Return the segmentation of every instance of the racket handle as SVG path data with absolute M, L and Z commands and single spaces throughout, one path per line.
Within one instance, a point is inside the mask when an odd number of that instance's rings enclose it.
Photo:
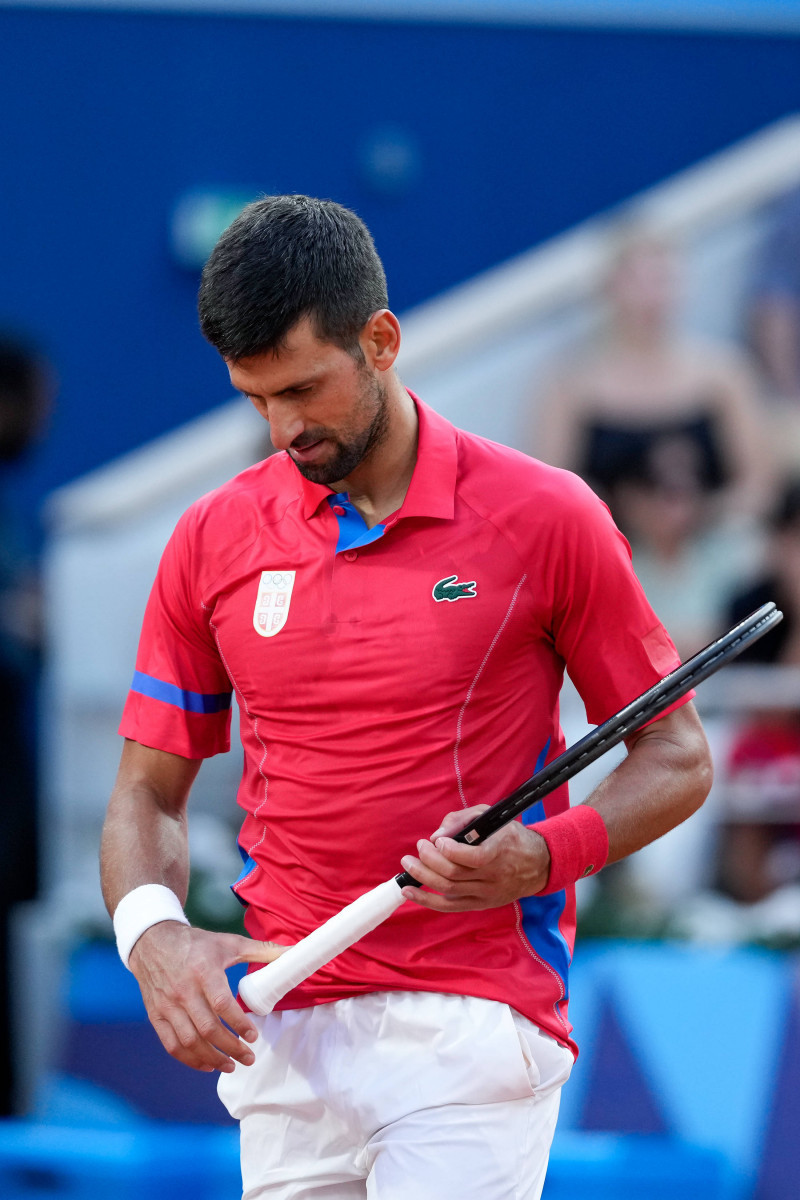
M 288 992 L 385 920 L 405 901 L 396 879 L 392 878 L 357 899 L 275 960 L 262 968 L 245 976 L 239 984 L 239 994 L 250 1010 L 261 1017 L 267 1015 Z

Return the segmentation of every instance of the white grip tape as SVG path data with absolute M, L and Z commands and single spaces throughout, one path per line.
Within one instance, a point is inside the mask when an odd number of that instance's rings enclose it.
M 392 878 L 360 897 L 271 963 L 260 969 L 245 976 L 239 984 L 239 994 L 252 1012 L 261 1016 L 268 1015 L 283 996 L 316 971 L 384 921 L 405 901 L 396 879 Z

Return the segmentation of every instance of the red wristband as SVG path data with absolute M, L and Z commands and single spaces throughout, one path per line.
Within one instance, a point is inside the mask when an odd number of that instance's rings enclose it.
M 545 895 L 555 893 L 573 884 L 579 879 L 596 873 L 605 865 L 609 851 L 608 835 L 602 816 L 593 808 L 585 804 L 581 804 L 528 827 L 545 839 L 550 855 L 550 869 L 547 884 L 536 895 Z

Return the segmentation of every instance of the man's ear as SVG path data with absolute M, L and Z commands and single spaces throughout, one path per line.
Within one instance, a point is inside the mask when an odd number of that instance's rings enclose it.
M 396 316 L 388 308 L 374 312 L 362 329 L 359 339 L 367 364 L 380 371 L 387 371 L 393 366 L 399 351 L 401 340 L 400 324 Z

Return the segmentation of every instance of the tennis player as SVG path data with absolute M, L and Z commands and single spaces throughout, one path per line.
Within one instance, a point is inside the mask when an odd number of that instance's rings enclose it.
M 565 787 L 480 846 L 456 844 L 449 835 L 564 749 L 557 703 L 566 666 L 594 723 L 601 722 L 677 665 L 677 654 L 633 575 L 628 547 L 603 506 L 579 478 L 454 428 L 405 388 L 395 372 L 401 328 L 388 306 L 384 273 L 368 231 L 353 213 L 331 202 L 285 195 L 252 203 L 223 235 L 205 267 L 200 292 L 200 327 L 227 364 L 231 380 L 268 422 L 277 454 L 196 502 L 181 519 L 164 554 L 146 611 L 134 679 L 120 728 L 126 739 L 102 841 L 102 884 L 123 959 L 137 977 L 151 1021 L 170 1055 L 201 1071 L 220 1071 L 220 1097 L 241 1124 L 244 1197 L 289 1200 L 533 1200 L 540 1196 L 563 1084 L 576 1054 L 568 1016 L 569 968 L 575 929 L 575 882 L 665 833 L 701 805 L 711 781 L 710 755 L 693 706 L 687 699 L 629 739 L 627 757 L 585 804 L 570 809 Z M 236 693 L 245 763 L 238 799 L 245 814 L 239 842 L 245 867 L 233 887 L 246 909 L 247 938 L 190 928 L 182 910 L 188 884 L 187 801 L 202 759 L 228 749 L 231 696 Z M 295 989 L 264 1019 L 241 1010 L 223 972 L 233 962 L 266 962 L 397 870 L 401 865 L 423 884 L 390 919 Z

